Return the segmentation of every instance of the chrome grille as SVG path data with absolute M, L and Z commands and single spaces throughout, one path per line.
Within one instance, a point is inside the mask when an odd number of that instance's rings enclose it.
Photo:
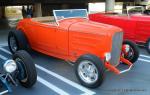
M 121 51 L 123 38 L 123 32 L 118 32 L 114 34 L 113 38 L 112 42 L 113 40 L 112 45 L 111 58 L 110 63 L 115 66 L 119 63 Z

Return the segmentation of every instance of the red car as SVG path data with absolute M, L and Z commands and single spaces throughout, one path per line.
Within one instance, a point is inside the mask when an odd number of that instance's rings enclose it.
M 108 69 L 113 72 L 117 74 L 121 74 L 130 70 L 134 63 L 138 58 L 139 53 L 137 48 L 135 44 L 130 41 L 123 41 L 123 33 L 121 29 L 117 27 L 100 23 L 94 22 L 89 20 L 87 12 L 85 9 L 72 9 L 68 10 L 54 10 L 54 17 L 48 17 L 28 18 L 20 21 L 17 26 L 16 30 L 9 33 L 8 40 L 9 47 L 11 52 L 13 53 L 18 50 L 23 49 L 28 50 L 29 47 L 34 50 L 50 56 L 51 56 L 65 60 L 68 62 L 72 62 L 75 63 L 75 69 L 76 75 L 79 80 L 81 84 L 87 87 L 94 88 L 99 86 L 103 83 L 104 73 L 105 69 Z M 121 70 L 116 67 L 121 63 L 125 63 L 130 67 L 125 70 Z
M 108 13 L 96 13 L 94 14 L 90 14 L 89 17 L 90 20 L 102 23 L 113 25 L 117 26 L 123 29 L 124 35 L 124 39 L 128 39 L 133 41 L 137 43 L 138 44 L 146 46 L 146 48 L 150 54 L 150 16 L 146 15 L 139 14 L 129 15 L 123 15 Z

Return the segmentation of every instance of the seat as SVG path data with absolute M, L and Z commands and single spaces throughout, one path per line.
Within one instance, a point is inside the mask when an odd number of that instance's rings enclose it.
M 45 16 L 47 17 L 42 17 L 32 18 L 33 21 L 39 22 L 44 24 L 48 24 L 57 25 L 55 21 L 54 16 Z

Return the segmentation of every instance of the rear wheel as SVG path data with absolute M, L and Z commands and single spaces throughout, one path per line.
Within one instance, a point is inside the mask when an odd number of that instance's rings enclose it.
M 13 61 L 14 59 L 17 64 L 18 69 L 18 73 L 17 77 L 22 86 L 27 87 L 25 88 L 29 88 L 33 86 L 36 82 L 37 78 L 37 74 L 35 66 L 31 57 L 28 53 L 22 50 L 18 51 L 13 55 Z
M 15 54 L 14 53 L 20 49 L 18 41 L 16 36 L 13 32 L 9 32 L 8 37 L 8 45 L 11 52 L 11 53 Z
M 126 59 L 133 63 L 136 62 L 139 56 L 139 50 L 137 46 L 134 42 L 127 40 L 126 39 L 123 43 L 123 45 L 122 56 Z
M 83 55 L 85 56 L 81 56 L 77 61 L 75 64 L 75 67 L 76 75 L 82 85 L 83 85 L 90 88 L 94 88 L 99 87 L 102 83 L 104 79 L 104 66 L 102 61 L 97 57 L 93 55 Z
M 148 52 L 149 54 L 150 52 L 150 39 L 148 39 L 146 43 L 146 49 Z
M 30 46 L 27 39 L 25 35 L 22 31 L 16 30 L 14 31 L 10 31 L 8 37 L 8 45 L 10 50 L 13 54 L 17 51 L 19 50 L 23 50 L 30 51 Z

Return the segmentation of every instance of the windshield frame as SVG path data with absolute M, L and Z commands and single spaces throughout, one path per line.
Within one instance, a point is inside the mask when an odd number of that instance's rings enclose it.
M 59 21 L 66 19 L 73 18 L 79 18 L 90 19 L 88 17 L 88 13 L 87 9 L 64 9 L 62 10 L 53 10 L 53 14 L 57 24 L 59 25 Z M 56 15 L 56 11 L 70 11 L 71 10 L 85 10 L 86 14 L 86 17 L 69 17 L 58 20 Z

